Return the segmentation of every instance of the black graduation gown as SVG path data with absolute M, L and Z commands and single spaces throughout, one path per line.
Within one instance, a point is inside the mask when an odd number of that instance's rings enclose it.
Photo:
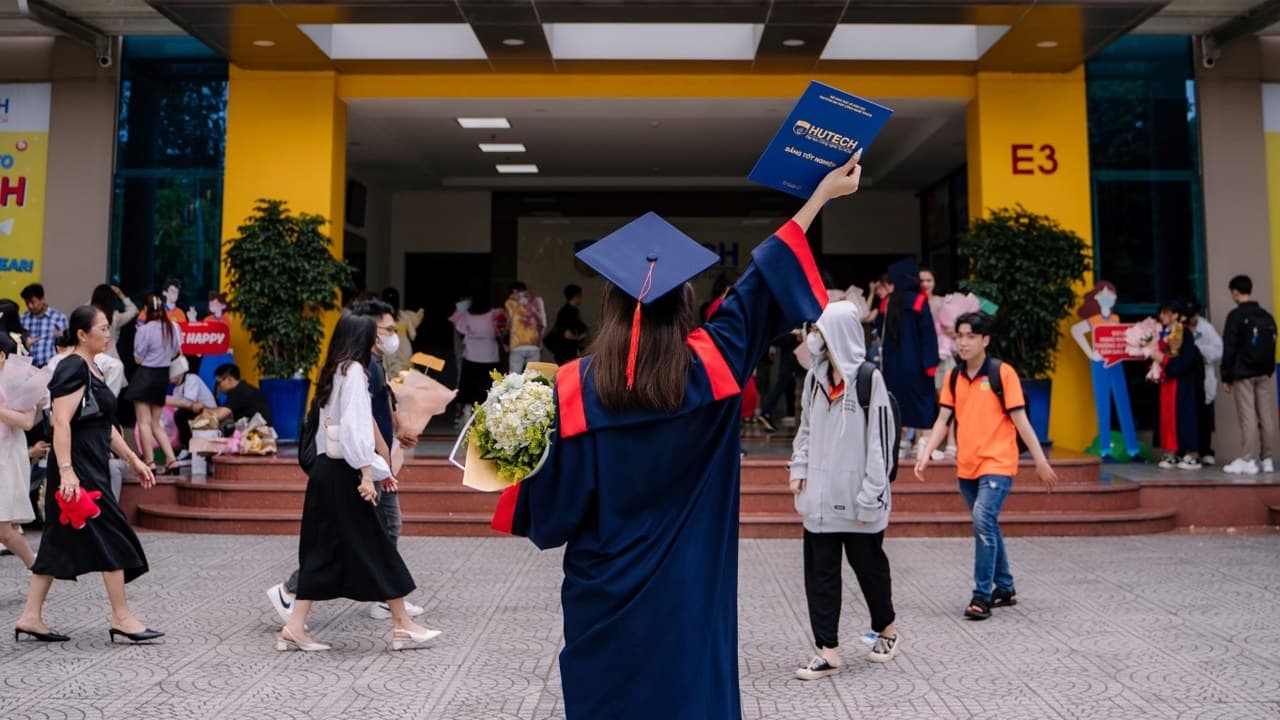
M 589 356 L 562 367 L 557 379 L 557 436 L 544 469 L 502 494 L 494 520 L 494 528 L 529 537 L 540 549 L 566 545 L 562 592 L 565 644 L 560 660 L 567 718 L 738 720 L 741 716 L 738 681 L 737 596 L 739 497 L 739 393 L 774 336 L 820 316 L 827 295 L 800 227 L 790 222 L 753 252 L 752 262 L 714 317 L 687 339 L 692 358 L 683 405 L 676 413 L 635 412 L 613 415 L 604 410 L 595 395 Z

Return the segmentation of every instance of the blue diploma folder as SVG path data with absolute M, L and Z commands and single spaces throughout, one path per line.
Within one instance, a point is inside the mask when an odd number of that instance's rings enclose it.
M 833 169 L 847 162 L 850 155 L 870 144 L 893 113 L 891 109 L 847 93 L 819 82 L 812 81 L 749 175 L 750 180 L 804 199 L 808 198 L 821 180 Z

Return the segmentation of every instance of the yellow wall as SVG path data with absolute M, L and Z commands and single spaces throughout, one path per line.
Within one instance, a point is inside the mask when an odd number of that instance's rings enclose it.
M 332 72 L 272 72 L 244 70 L 232 65 L 229 74 L 222 241 L 235 237 L 259 197 L 285 200 L 292 211 L 320 214 L 329 219 L 334 255 L 342 256 L 342 234 L 331 229 L 343 227 L 346 156 L 346 107 L 336 94 L 337 76 Z M 257 383 L 256 352 L 246 332 L 233 321 L 233 352 L 245 378 Z M 330 328 L 336 320 L 336 313 L 328 321 Z
M 1271 308 L 1280 308 L 1280 266 L 1280 84 L 1266 84 L 1262 87 L 1264 98 L 1264 120 L 1266 161 L 1272 270 L 1273 303 Z
M 986 209 L 1021 204 L 1031 211 L 1048 215 L 1092 244 L 1092 220 L 1084 72 L 1082 68 L 1067 74 L 1012 74 L 980 73 L 976 79 L 976 95 L 968 110 L 969 205 L 972 217 L 981 216 Z M 1063 324 L 1053 388 L 1050 435 L 1057 446 L 1082 450 L 1096 434 L 1088 361 L 1067 333 L 1074 316 Z M 1019 153 L 1032 159 L 1017 166 L 1028 175 L 1014 173 L 1014 145 L 1031 145 Z

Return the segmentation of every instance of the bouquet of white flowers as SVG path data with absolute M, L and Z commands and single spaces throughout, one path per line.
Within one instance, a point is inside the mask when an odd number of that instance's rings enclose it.
M 450 457 L 453 463 L 464 470 L 463 484 L 484 491 L 500 490 L 518 483 L 541 468 L 549 452 L 554 427 L 555 411 L 552 379 L 531 367 L 522 374 L 507 374 L 493 373 L 494 383 L 483 403 L 477 404 L 468 425 L 464 427 Z M 464 441 L 467 446 L 466 464 L 459 464 L 454 458 Z

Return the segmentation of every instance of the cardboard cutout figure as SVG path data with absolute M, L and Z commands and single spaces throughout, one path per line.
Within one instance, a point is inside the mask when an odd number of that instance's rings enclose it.
M 1117 297 L 1116 287 L 1108 281 L 1099 281 L 1086 296 L 1078 314 L 1081 320 L 1073 326 L 1071 332 L 1078 345 L 1090 360 L 1098 431 L 1098 441 L 1101 455 L 1105 462 L 1115 457 L 1111 443 L 1111 410 L 1113 401 L 1118 416 L 1128 458 L 1132 460 L 1140 457 L 1141 451 L 1137 436 L 1122 364 L 1108 361 L 1095 347 L 1100 334 L 1098 328 L 1106 326 L 1122 326 L 1121 320 L 1113 312 Z M 1124 340 L 1124 327 L 1118 333 L 1122 345 Z

